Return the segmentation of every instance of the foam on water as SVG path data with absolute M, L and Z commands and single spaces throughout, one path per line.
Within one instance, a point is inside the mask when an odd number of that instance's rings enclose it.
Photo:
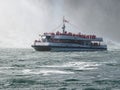
M 11 69 L 15 67 L 0 67 L 0 71 L 2 69 L 3 70 L 7 69 Z
M 27 75 L 32 74 L 39 74 L 46 75 L 59 74 L 73 74 L 75 73 L 66 71 L 58 70 L 48 70 L 44 69 L 35 71 L 37 70 L 24 69 L 26 70 L 22 70 L 23 74 L 29 74 Z
M 5 73 L 4 74 L 8 72 L 5 71 L 15 68 L 13 67 L 0 67 L 0 73 L 3 73 L 1 74 Z
M 73 68 L 83 70 L 87 70 L 98 69 L 96 68 L 102 64 L 99 64 L 95 62 L 70 62 L 60 65 L 47 65 L 43 66 L 45 65 L 39 67 L 55 68 Z

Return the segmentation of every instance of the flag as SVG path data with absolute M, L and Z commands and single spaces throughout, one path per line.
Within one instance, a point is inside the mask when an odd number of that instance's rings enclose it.
M 69 21 L 65 19 L 63 19 L 63 22 L 69 23 Z

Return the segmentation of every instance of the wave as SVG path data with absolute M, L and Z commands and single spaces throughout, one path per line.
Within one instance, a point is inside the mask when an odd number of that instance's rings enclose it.
M 40 74 L 45 75 L 58 74 L 73 74 L 73 72 L 66 71 L 58 70 L 50 70 L 46 69 L 48 70 L 44 69 L 35 71 L 36 70 L 24 69 L 26 70 L 22 70 L 23 74 L 29 74 L 27 75 L 32 74 Z
M 15 67 L 0 67 L 0 71 L 2 69 L 11 69 Z
M 70 67 L 71 68 L 75 70 L 87 70 L 98 69 L 96 68 L 102 64 L 99 64 L 95 62 L 69 62 L 61 65 L 49 65 L 41 66 L 39 67 L 48 68 L 65 68 L 63 69 L 68 68 L 69 68 L 70 71 Z

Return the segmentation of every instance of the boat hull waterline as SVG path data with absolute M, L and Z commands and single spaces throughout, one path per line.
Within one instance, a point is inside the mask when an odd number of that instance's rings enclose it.
M 36 46 L 32 45 L 33 48 L 37 51 L 102 51 L 107 50 L 107 48 L 93 47 L 68 47 L 54 46 Z

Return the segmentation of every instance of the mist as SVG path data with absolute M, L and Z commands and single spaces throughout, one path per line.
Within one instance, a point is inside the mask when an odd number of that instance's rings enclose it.
M 70 29 L 70 31 L 75 32 L 82 32 L 86 34 L 95 34 L 102 37 L 106 40 L 110 42 L 115 42 L 120 43 L 120 34 L 119 36 L 120 30 L 119 31 L 120 25 L 120 1 L 118 0 L 18 0 L 0 0 L 0 47 L 15 48 L 13 47 L 22 48 L 30 48 L 30 47 L 34 40 L 38 38 L 38 35 L 44 32 L 53 32 L 56 27 L 62 22 L 62 18 L 64 15 L 68 21 L 69 19 L 69 22 L 73 23 L 79 28 L 78 30 L 74 29 Z
M 80 26 L 81 27 L 83 31 L 88 32 L 93 32 L 101 36 L 103 36 L 112 40 L 114 40 L 120 42 L 120 38 L 119 40 L 120 34 L 119 36 L 120 30 L 119 31 L 120 25 L 120 1 L 118 0 L 79 0 L 71 1 L 73 0 L 68 0 L 66 1 L 67 5 L 66 6 L 67 8 L 66 9 L 69 13 L 69 14 L 73 12 L 75 14 L 71 14 L 71 18 L 74 17 L 74 21 L 77 22 L 78 26 Z M 72 2 L 71 3 L 67 3 L 68 2 Z M 70 9 L 68 8 L 71 7 Z

